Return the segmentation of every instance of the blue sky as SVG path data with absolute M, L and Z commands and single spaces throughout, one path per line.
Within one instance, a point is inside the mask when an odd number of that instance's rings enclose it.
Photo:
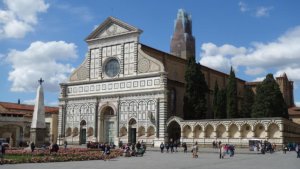
M 87 51 L 87 45 L 84 40 L 96 26 L 100 24 L 109 16 L 113 16 L 143 30 L 139 42 L 168 53 L 176 16 L 178 9 L 182 8 L 192 15 L 193 25 L 193 34 L 196 39 L 196 53 L 197 61 L 204 65 L 228 73 L 231 65 L 235 68 L 237 76 L 242 79 L 249 81 L 261 80 L 268 73 L 272 73 L 277 77 L 285 71 L 289 78 L 294 81 L 294 91 L 295 101 L 300 105 L 300 13 L 299 9 L 300 1 L 294 0 L 287 1 L 255 0 L 248 1 L 232 0 L 168 0 L 162 1 L 154 0 L 150 1 L 132 0 L 103 0 L 99 1 L 93 0 L 1 0 L 0 5 L 0 69 L 1 73 L 0 80 L 0 101 L 16 102 L 18 98 L 24 103 L 33 103 L 36 95 L 37 80 L 42 76 L 45 80 L 44 86 L 45 94 L 45 101 L 47 105 L 56 105 L 59 92 L 59 83 L 65 81 L 71 72 L 82 62 Z

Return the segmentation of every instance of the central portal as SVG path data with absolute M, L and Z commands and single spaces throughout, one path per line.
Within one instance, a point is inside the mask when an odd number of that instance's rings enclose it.
M 107 106 L 103 108 L 100 115 L 100 119 L 99 128 L 100 126 L 99 135 L 100 137 L 99 142 L 101 142 L 111 144 L 115 144 L 116 132 L 116 124 L 117 124 L 116 120 L 116 116 L 112 107 L 108 106 Z
M 128 139 L 128 143 L 136 143 L 136 133 L 137 123 L 135 119 L 131 119 L 129 122 L 129 132 Z

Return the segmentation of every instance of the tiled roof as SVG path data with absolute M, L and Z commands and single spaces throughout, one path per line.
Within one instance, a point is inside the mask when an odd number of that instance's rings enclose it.
M 300 107 L 291 107 L 293 108 L 289 108 L 288 111 L 289 115 L 295 115 L 293 116 L 298 115 L 300 116 Z
M 25 111 L 34 111 L 34 105 L 19 104 L 15 103 L 4 102 L 0 102 L 0 105 L 4 108 L 9 110 L 10 113 L 12 111 L 10 110 Z M 59 109 L 58 107 L 53 107 L 45 106 L 45 112 L 48 113 L 58 113 Z

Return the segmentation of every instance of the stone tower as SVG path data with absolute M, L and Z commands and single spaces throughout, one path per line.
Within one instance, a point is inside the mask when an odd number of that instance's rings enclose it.
M 39 81 L 39 85 L 37 89 L 37 93 L 36 97 L 34 110 L 32 120 L 30 134 L 30 141 L 35 143 L 36 146 L 40 146 L 44 144 L 45 143 L 45 139 L 47 136 L 46 126 L 45 121 L 45 117 L 44 98 L 44 94 L 42 84 L 43 80 L 41 78 Z
M 175 21 L 174 29 L 174 33 L 172 37 L 170 49 L 171 54 L 172 54 L 181 58 L 187 59 L 189 57 L 195 57 L 195 39 L 192 34 L 192 21 L 191 16 L 182 9 L 179 9 L 177 14 L 177 18 Z

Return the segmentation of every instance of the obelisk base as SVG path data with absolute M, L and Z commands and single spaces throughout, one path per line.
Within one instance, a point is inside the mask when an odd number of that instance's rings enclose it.
M 40 147 L 46 143 L 46 135 L 47 133 L 46 128 L 31 128 L 30 133 L 30 140 L 32 143 L 33 141 L 36 147 Z

